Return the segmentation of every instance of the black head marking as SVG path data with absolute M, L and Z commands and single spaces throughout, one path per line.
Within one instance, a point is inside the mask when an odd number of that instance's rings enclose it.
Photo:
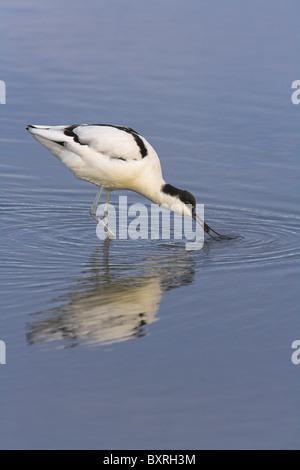
M 196 203 L 196 201 L 193 195 L 187 191 L 183 190 L 183 192 L 182 190 L 179 196 L 179 199 L 184 203 L 193 207 L 195 207 Z
M 164 193 L 172 196 L 177 197 L 184 203 L 188 205 L 191 205 L 192 209 L 192 218 L 202 224 L 203 230 L 210 235 L 213 239 L 218 239 L 231 240 L 239 237 L 234 236 L 222 235 L 214 230 L 206 223 L 197 217 L 196 212 L 196 201 L 193 195 L 187 191 L 179 189 L 169 184 L 164 184 L 161 189 Z M 213 232 L 216 236 L 212 235 Z
M 162 188 L 162 191 L 167 194 L 176 197 L 178 197 L 184 204 L 189 205 L 192 207 L 192 212 L 193 216 L 195 214 L 196 202 L 195 197 L 190 193 L 188 191 L 179 189 L 169 184 L 164 184 Z

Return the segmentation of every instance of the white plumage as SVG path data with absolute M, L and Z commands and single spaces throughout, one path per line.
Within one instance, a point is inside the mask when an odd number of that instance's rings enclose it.
M 102 224 L 108 236 L 114 237 L 108 226 L 108 215 L 107 210 L 111 191 L 124 189 L 134 191 L 144 196 L 150 200 L 168 209 L 180 214 L 190 216 L 199 222 L 207 233 L 214 232 L 209 226 L 198 218 L 195 211 L 196 203 L 194 196 L 187 191 L 181 190 L 165 182 L 163 178 L 159 159 L 157 153 L 145 138 L 131 128 L 127 127 L 102 124 L 85 124 L 81 125 L 61 126 L 42 126 L 30 125 L 26 128 L 33 137 L 50 150 L 52 154 L 59 158 L 61 162 L 71 170 L 76 177 L 90 182 L 100 187 L 90 212 L 97 221 Z M 107 190 L 106 207 L 103 220 L 95 214 L 103 189 Z

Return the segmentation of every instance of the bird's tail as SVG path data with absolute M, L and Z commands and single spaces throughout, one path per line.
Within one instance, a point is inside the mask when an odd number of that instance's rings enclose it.
M 48 126 L 32 125 L 28 125 L 25 129 L 37 140 L 52 151 L 54 147 L 53 148 L 53 144 L 60 145 L 62 146 L 65 141 L 67 140 L 67 136 L 63 133 L 66 126 Z
M 69 127 L 67 126 L 50 126 L 28 125 L 26 129 L 32 136 L 44 146 L 65 165 L 77 176 L 77 171 L 82 165 L 82 158 L 74 149 L 74 136 L 68 131 Z

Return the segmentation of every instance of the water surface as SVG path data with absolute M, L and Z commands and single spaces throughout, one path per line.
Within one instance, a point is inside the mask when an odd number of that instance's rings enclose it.
M 131 0 L 80 3 L 52 1 L 48 6 L 34 0 L 25 3 L 13 0 L 2 5 L 2 75 L 7 87 L 7 104 L 1 106 L 1 336 L 7 347 L 7 365 L 1 365 L 1 422 L 0 445 L 2 449 L 65 448 L 124 449 L 299 448 L 298 367 L 291 362 L 291 343 L 299 337 L 299 108 L 291 103 L 291 82 L 299 78 L 295 50 L 299 39 L 299 8 L 293 1 L 216 2 L 165 0 L 156 4 Z M 131 126 L 147 138 L 160 155 L 165 180 L 194 194 L 198 202 L 205 205 L 206 222 L 218 231 L 241 235 L 237 240 L 220 242 L 207 238 L 202 251 L 186 251 L 184 241 L 148 240 L 99 241 L 89 210 L 97 188 L 76 179 L 64 166 L 25 132 L 26 124 L 70 124 L 91 122 L 108 123 Z M 129 202 L 147 202 L 140 196 L 128 193 Z M 116 204 L 121 192 L 114 192 L 111 201 Z

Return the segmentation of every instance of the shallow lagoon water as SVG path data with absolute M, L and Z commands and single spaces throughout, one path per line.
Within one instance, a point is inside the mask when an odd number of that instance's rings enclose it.
M 69 1 L 62 2 L 67 15 L 60 15 L 61 3 L 53 2 L 45 7 L 39 1 L 3 3 L 3 75 L 7 88 L 7 104 L 1 107 L 1 266 L 2 306 L 0 339 L 6 342 L 7 364 L 1 366 L 1 448 L 76 448 L 115 449 L 299 448 L 299 426 L 298 395 L 300 365 L 293 365 L 291 343 L 299 337 L 299 162 L 299 106 L 291 104 L 291 82 L 299 78 L 295 59 L 298 28 L 295 2 L 220 2 L 183 2 L 166 0 L 154 6 L 143 2 L 128 1 L 125 6 L 119 1 L 72 5 Z M 89 210 L 97 188 L 77 180 L 46 150 L 25 133 L 26 124 L 71 124 L 77 122 L 103 122 L 131 126 L 143 134 L 159 153 L 166 181 L 193 192 L 198 202 L 205 205 L 205 220 L 218 231 L 241 235 L 228 243 L 207 239 L 201 251 L 186 251 L 184 241 L 136 240 L 99 241 Z M 142 197 L 128 192 L 129 203 L 146 202 Z M 111 201 L 116 204 L 122 192 L 114 192 Z

